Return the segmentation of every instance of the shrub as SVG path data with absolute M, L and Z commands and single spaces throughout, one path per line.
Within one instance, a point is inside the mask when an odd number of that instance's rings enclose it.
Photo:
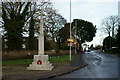
M 50 50 L 50 42 L 46 40 L 45 41 L 44 50 L 46 51 Z
M 62 50 L 69 50 L 70 48 L 69 46 L 61 46 L 63 45 L 59 46 L 59 49 Z M 74 50 L 75 48 L 76 47 L 72 47 L 71 46 L 71 50 Z

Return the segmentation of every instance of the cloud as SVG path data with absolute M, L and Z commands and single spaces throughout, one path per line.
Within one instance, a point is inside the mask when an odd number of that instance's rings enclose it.
M 90 2 L 88 3 L 93 2 L 118 2 L 120 0 L 71 0 L 71 2 Z M 53 2 L 70 2 L 70 0 L 50 0 Z
M 72 9 L 71 8 L 72 12 L 72 20 L 78 18 L 76 19 L 81 19 L 86 20 L 91 22 L 95 25 L 100 29 L 101 20 L 106 17 L 113 15 L 117 15 L 118 13 L 118 1 L 120 0 L 71 0 L 72 1 L 72 7 L 71 5 Z M 69 23 L 70 19 L 70 6 L 69 2 L 70 0 L 61 0 L 57 1 L 55 0 L 57 2 L 53 2 L 55 7 L 55 8 L 59 9 L 59 13 L 60 13 L 66 18 Z M 96 38 L 95 36 L 93 40 L 90 44 L 94 44 L 94 45 L 98 44 L 102 44 L 102 40 L 108 35 L 102 34 L 104 35 L 100 36 L 101 35 L 101 31 L 98 30 L 96 34 Z M 53 1 L 55 1 L 53 0 L 51 0 Z
M 72 12 L 72 19 L 77 18 L 90 19 L 91 17 L 91 19 L 100 17 L 103 18 L 111 15 L 115 15 L 113 14 L 117 15 L 118 7 L 117 8 L 117 3 L 113 2 L 115 3 L 107 2 L 109 3 L 95 3 L 97 2 L 91 3 L 88 2 L 84 3 L 79 1 L 78 3 L 72 3 L 72 10 L 71 8 Z M 70 14 L 70 6 L 68 2 L 59 2 L 61 3 L 57 2 L 53 2 L 56 8 L 60 10 L 59 11 L 69 22 Z

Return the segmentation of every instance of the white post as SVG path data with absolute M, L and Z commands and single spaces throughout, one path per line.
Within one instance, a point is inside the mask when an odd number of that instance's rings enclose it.
M 71 0 L 70 1 L 70 40 L 71 38 Z M 69 56 L 70 54 L 69 59 L 71 62 L 71 41 L 70 43 L 70 53 Z

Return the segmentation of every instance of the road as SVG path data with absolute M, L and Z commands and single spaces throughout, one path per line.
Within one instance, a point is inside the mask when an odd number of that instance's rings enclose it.
M 105 54 L 101 53 L 98 51 L 93 51 L 89 52 L 86 52 L 83 56 L 83 57 L 85 60 L 85 62 L 89 65 L 84 68 L 82 68 L 78 70 L 68 74 L 57 77 L 58 78 L 117 78 L 119 77 L 120 79 L 120 74 L 118 77 L 118 65 L 119 67 L 118 62 L 118 57 L 117 55 Z

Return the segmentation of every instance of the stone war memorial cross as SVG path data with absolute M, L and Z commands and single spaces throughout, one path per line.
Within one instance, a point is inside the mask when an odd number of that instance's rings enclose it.
M 34 55 L 34 59 L 32 63 L 33 64 L 28 65 L 30 66 L 26 68 L 29 70 L 52 70 L 54 66 L 52 66 L 52 65 L 48 60 L 48 55 L 44 55 L 44 40 L 43 27 L 43 14 L 41 10 L 40 24 L 40 30 L 38 42 L 38 55 Z

